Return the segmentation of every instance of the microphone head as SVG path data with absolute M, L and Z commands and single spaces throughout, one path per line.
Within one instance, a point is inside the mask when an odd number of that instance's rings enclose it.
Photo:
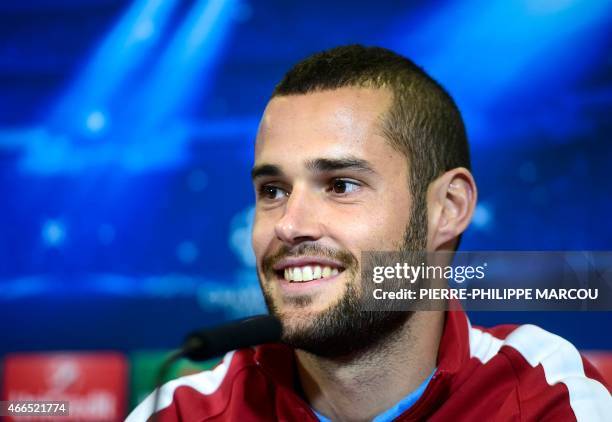
M 232 350 L 250 347 L 261 344 L 279 342 L 282 336 L 282 326 L 279 320 L 271 315 L 259 315 L 231 322 L 218 326 L 193 332 L 187 336 L 183 345 L 183 356 L 196 361 L 203 360 L 222 355 Z

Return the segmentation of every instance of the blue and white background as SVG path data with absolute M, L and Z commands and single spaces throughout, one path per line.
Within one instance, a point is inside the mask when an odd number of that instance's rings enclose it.
M 480 200 L 472 225 L 464 237 L 462 250 L 611 250 L 612 110 L 611 2 L 603 0 L 540 0 L 333 1 L 290 2 L 277 0 L 21 0 L 0 2 L 0 322 L 0 356 L 12 351 L 170 348 L 176 346 L 190 329 L 265 310 L 255 276 L 250 241 L 253 196 L 249 175 L 258 120 L 274 85 L 293 63 L 314 52 L 349 42 L 385 46 L 411 57 L 449 90 L 462 110 L 468 128 Z M 583 349 L 612 349 L 611 313 L 516 313 L 473 313 L 473 323 L 532 322 L 563 335 Z

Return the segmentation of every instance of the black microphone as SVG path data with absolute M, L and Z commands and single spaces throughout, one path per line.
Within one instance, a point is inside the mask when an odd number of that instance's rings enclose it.
M 193 332 L 186 337 L 182 347 L 171 354 L 162 365 L 158 373 L 152 411 L 150 420 L 157 420 L 156 412 L 159 404 L 161 387 L 173 363 L 179 359 L 184 357 L 195 361 L 199 361 L 222 355 L 232 350 L 250 347 L 261 344 L 279 342 L 282 335 L 282 327 L 280 322 L 276 317 L 269 315 L 260 315 L 230 322 L 222 325 Z
M 269 315 L 260 315 L 235 321 L 219 326 L 193 332 L 186 337 L 182 347 L 182 356 L 195 361 L 200 361 L 224 354 L 229 351 L 249 347 L 260 344 L 277 342 L 281 340 L 282 330 L 281 323 L 276 317 Z

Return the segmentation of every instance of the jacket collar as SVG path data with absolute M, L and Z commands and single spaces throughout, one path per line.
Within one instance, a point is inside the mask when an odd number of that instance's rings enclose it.
M 437 357 L 438 368 L 437 372 L 452 375 L 458 372 L 469 361 L 470 357 L 469 335 L 468 328 L 469 324 L 467 316 L 458 303 L 456 310 L 450 310 L 445 312 L 445 323 L 438 351 L 438 359 Z M 451 309 L 455 309 L 453 305 Z

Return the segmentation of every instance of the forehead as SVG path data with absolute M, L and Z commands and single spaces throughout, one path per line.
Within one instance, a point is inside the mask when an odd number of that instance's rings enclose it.
M 382 133 L 381 126 L 382 120 L 392 101 L 391 91 L 383 89 L 357 88 L 348 87 L 305 94 L 275 97 L 268 104 L 261 121 L 257 136 L 254 161 L 259 162 L 296 162 L 311 159 L 340 156 L 349 154 L 370 160 L 399 154 L 389 146 Z

